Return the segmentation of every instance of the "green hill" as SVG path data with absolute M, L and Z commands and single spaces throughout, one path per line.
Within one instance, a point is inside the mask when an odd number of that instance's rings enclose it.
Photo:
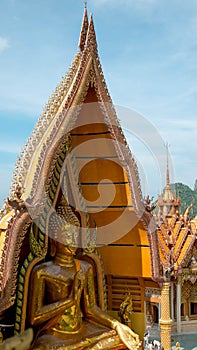
M 193 208 L 191 209 L 190 216 L 192 218 L 196 216 L 197 214 L 197 181 L 196 179 L 194 190 L 193 190 L 188 186 L 184 184 L 180 183 L 176 183 L 171 185 L 172 193 L 175 189 L 177 196 L 179 196 L 181 200 L 181 213 L 183 213 L 186 208 L 192 203 L 193 203 Z

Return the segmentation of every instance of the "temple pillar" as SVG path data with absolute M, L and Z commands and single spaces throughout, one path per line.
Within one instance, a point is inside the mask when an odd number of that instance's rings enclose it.
M 159 315 L 158 316 L 160 317 L 158 317 L 160 321 L 161 315 L 161 300 L 158 305 L 159 311 Z
M 170 292 L 171 307 L 171 318 L 173 322 L 174 320 L 174 285 L 172 282 Z
M 179 276 L 177 281 L 176 296 L 176 310 L 177 326 L 177 333 L 181 333 L 181 279 Z
M 161 318 L 159 322 L 160 323 L 161 339 L 161 343 L 164 349 L 165 350 L 171 350 L 171 329 L 172 321 L 170 317 L 170 297 L 169 293 L 170 287 L 170 282 L 164 282 L 162 287 L 161 294 Z

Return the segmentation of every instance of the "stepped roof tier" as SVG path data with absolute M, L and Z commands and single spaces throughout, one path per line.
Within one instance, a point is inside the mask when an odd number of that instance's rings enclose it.
M 79 43 L 79 49 L 69 70 L 53 93 L 36 124 L 35 128 L 20 154 L 15 167 L 9 200 L 4 206 L 0 223 L 0 293 L 1 297 L 0 312 L 13 304 L 15 299 L 17 271 L 23 255 L 23 261 L 30 253 L 39 259 L 46 255 L 48 233 L 47 228 L 48 217 L 56 206 L 59 200 L 60 193 L 67 197 L 72 208 L 80 219 L 81 231 L 79 246 L 85 249 L 111 243 L 127 246 L 127 257 L 136 260 L 138 266 L 131 264 L 129 273 L 138 275 L 156 279 L 159 275 L 159 261 L 156 232 L 149 226 L 153 216 L 146 210 L 142 196 L 137 165 L 125 139 L 107 88 L 98 54 L 96 36 L 92 14 L 89 19 L 85 8 Z M 38 227 L 37 238 L 39 245 L 32 241 L 31 230 L 32 222 Z M 119 261 L 125 264 L 123 256 L 118 256 Z
M 187 215 L 181 216 L 177 213 L 167 217 L 163 223 L 161 223 L 158 229 L 158 236 L 160 257 L 162 265 L 165 271 L 169 271 L 174 265 L 176 272 L 181 272 L 181 268 L 186 265 L 189 257 L 192 254 L 193 248 L 196 252 L 195 245 L 197 232 L 196 225 L 195 221 L 190 221 Z

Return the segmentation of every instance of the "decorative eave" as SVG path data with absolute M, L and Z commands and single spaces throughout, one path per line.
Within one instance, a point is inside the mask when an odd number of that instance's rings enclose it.
M 181 283 L 183 286 L 184 282 L 185 282 L 189 281 L 194 285 L 197 280 L 197 269 L 195 270 L 193 270 L 189 268 L 185 268 L 182 270 L 181 279 Z
M 180 217 L 176 214 L 169 219 L 168 217 L 164 222 L 160 224 L 160 226 L 157 231 L 158 236 L 159 248 L 160 257 L 163 268 L 167 271 L 171 266 L 172 263 L 171 258 L 171 254 L 170 247 L 172 244 L 173 250 L 173 260 L 175 264 L 178 269 L 182 268 L 187 258 L 194 246 L 196 239 L 197 235 L 197 231 L 196 227 L 192 221 L 185 221 L 184 217 Z

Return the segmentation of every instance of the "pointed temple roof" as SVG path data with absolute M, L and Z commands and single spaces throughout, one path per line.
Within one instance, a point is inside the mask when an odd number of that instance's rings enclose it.
M 50 98 L 37 122 L 33 131 L 16 162 L 10 193 L 13 209 L 6 203 L 3 209 L 0 224 L 0 291 L 4 296 L 0 303 L 0 310 L 13 305 L 16 288 L 16 279 L 21 251 L 29 251 L 28 259 L 33 260 L 32 256 L 36 256 L 38 260 L 46 254 L 47 244 L 47 235 L 46 228 L 48 217 L 58 202 L 60 193 L 64 193 L 69 199 L 70 204 L 80 214 L 82 230 L 81 239 L 82 247 L 92 244 L 90 229 L 97 227 L 97 235 L 100 239 L 97 244 L 113 242 L 123 246 L 122 236 L 126 235 L 127 254 L 129 259 L 134 258 L 137 253 L 141 260 L 137 263 L 128 264 L 125 273 L 129 274 L 134 267 L 136 276 L 142 275 L 155 278 L 159 275 L 159 262 L 156 233 L 149 226 L 152 215 L 146 212 L 143 202 L 137 165 L 125 139 L 109 94 L 106 84 L 98 54 L 96 37 L 92 14 L 88 23 L 87 9 L 85 9 L 79 43 L 80 50 L 76 55 L 71 66 L 58 85 Z M 40 248 L 36 249 L 31 238 L 31 230 L 32 222 L 36 222 L 39 230 L 37 239 L 40 243 Z M 30 234 L 30 247 L 26 247 L 27 242 L 25 236 Z M 131 246 L 135 248 L 134 254 L 130 252 Z M 120 229 L 124 230 L 120 238 Z M 16 190 L 20 186 L 20 191 Z
M 82 51 L 77 53 L 71 66 L 56 88 L 44 109 L 32 133 L 20 154 L 16 166 L 13 176 L 13 180 L 10 194 L 13 196 L 17 184 L 21 185 L 24 191 L 22 196 L 24 200 L 28 199 L 32 200 L 36 192 L 36 184 L 39 185 L 38 179 L 40 174 L 47 176 L 42 170 L 42 166 L 49 151 L 51 145 L 54 141 L 54 139 L 58 139 L 57 134 L 60 138 L 65 132 L 70 132 L 77 120 L 77 115 L 71 117 L 71 113 L 75 107 L 75 114 L 79 115 L 79 111 L 82 103 L 98 103 L 102 110 L 103 120 L 106 124 L 113 131 L 114 137 L 119 141 L 119 155 L 127 168 L 129 179 L 133 192 L 133 205 L 140 216 L 145 207 L 140 208 L 142 201 L 142 196 L 138 171 L 135 161 L 127 144 L 113 106 L 105 81 L 97 50 L 97 44 L 92 13 L 90 16 L 90 20 L 88 25 L 87 9 L 85 7 L 83 22 L 80 37 L 80 46 Z M 90 123 L 90 119 L 84 123 Z M 124 145 L 121 150 L 120 145 Z
M 164 190 L 164 194 L 159 196 L 157 204 L 159 210 L 156 219 L 158 226 L 157 235 L 158 233 L 159 252 L 162 265 L 167 272 L 171 267 L 173 261 L 176 267 L 177 271 L 181 269 L 187 260 L 194 246 L 195 240 L 196 242 L 197 227 L 194 220 L 189 220 L 189 214 L 191 207 L 191 205 L 187 208 L 181 217 L 179 210 L 181 204 L 179 196 L 177 199 L 176 193 L 172 193 L 170 185 L 169 162 L 168 146 L 167 145 L 166 168 L 166 185 Z
M 181 216 L 177 212 L 172 215 L 168 216 L 164 221 L 159 224 L 157 232 L 158 236 L 159 248 L 160 257 L 162 265 L 167 272 L 171 267 L 173 262 L 176 267 L 176 271 L 181 270 L 188 258 L 193 250 L 197 237 L 197 228 L 195 220 L 189 220 L 188 213 Z

